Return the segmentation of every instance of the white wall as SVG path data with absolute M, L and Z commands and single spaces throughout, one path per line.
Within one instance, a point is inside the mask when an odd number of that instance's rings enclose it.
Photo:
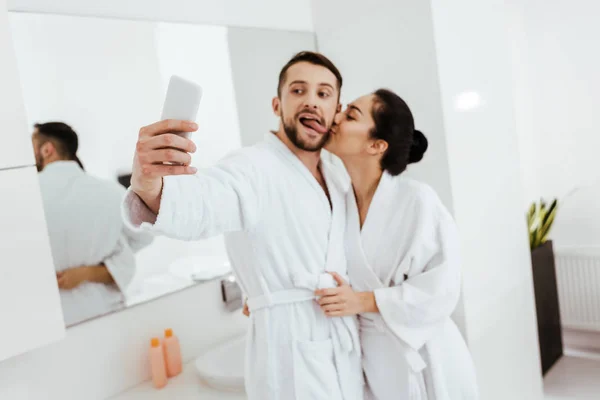
M 313 31 L 310 4 L 310 0 L 283 1 L 279 0 L 229 0 L 225 1 L 203 0 L 172 0 L 168 1 L 158 0 L 107 0 L 103 1 L 81 0 L 62 0 L 58 1 L 34 0 L 8 0 L 8 9 L 12 11 L 20 11 L 110 17 L 130 19 L 138 19 L 158 21 L 186 22 L 246 27 L 253 27 L 305 31 Z
M 0 148 L 0 169 L 31 165 L 35 164 L 29 141 L 24 139 L 21 135 L 26 128 L 26 122 L 22 98 L 17 78 L 18 74 L 11 34 L 8 25 L 8 17 L 5 11 L 5 4 L 3 0 L 0 4 L 0 51 L 2 51 L 2 63 L 0 63 L 0 97 L 0 123 L 3 128 L 1 133 L 3 144 Z
M 600 246 L 600 208 L 597 200 L 600 196 L 600 171 L 598 160 L 600 141 L 597 107 L 600 102 L 600 56 L 596 50 L 600 29 L 597 23 L 597 17 L 600 13 L 600 5 L 597 1 L 589 0 L 575 2 L 534 0 L 526 2 L 511 1 L 512 21 L 522 20 L 522 33 L 516 47 L 515 75 L 525 77 L 517 82 L 517 101 L 529 103 L 526 111 L 532 117 L 519 120 L 521 142 L 534 144 L 525 149 L 532 163 L 523 165 L 523 175 L 527 186 L 539 186 L 539 195 L 562 198 L 573 189 L 582 186 L 592 185 L 565 199 L 559 210 L 552 236 L 558 247 L 571 246 Z M 526 199 L 530 201 L 536 200 L 537 196 Z
M 540 176 L 543 172 L 543 168 L 540 157 L 543 144 L 534 124 L 532 81 L 536 72 L 528 62 L 531 45 L 527 31 L 527 27 L 530 22 L 531 15 L 526 15 L 525 12 L 530 2 L 524 2 L 520 0 L 509 0 L 505 1 L 506 9 L 506 24 L 510 42 L 513 82 L 515 117 L 518 135 L 522 185 L 523 189 L 523 212 L 528 209 L 532 201 L 538 201 L 542 194 Z
M 0 140 L 2 144 L 0 148 L 0 311 L 2 331 L 0 345 L 0 361 L 64 338 L 64 325 L 42 205 L 30 144 L 25 135 L 27 129 L 21 93 L 18 85 L 17 68 L 10 36 L 4 0 L 0 0 L 0 89 Z
M 530 256 L 523 210 L 518 136 L 515 121 L 509 43 L 506 27 L 504 2 L 500 0 L 461 0 L 450 3 L 438 0 L 431 0 L 448 150 L 451 183 L 457 221 L 463 246 L 464 278 L 464 303 L 469 345 L 475 361 L 483 399 L 539 399 L 543 398 Z M 464 93 L 477 93 L 479 101 L 465 108 Z
M 517 136 L 515 128 L 508 45 L 505 26 L 503 1 L 497 0 L 422 1 L 418 0 L 381 0 L 370 6 L 360 1 L 313 1 L 318 48 L 331 57 L 345 77 L 344 98 L 352 98 L 372 90 L 376 86 L 388 86 L 405 98 L 415 113 L 417 126 L 430 138 L 431 149 L 423 162 L 410 169 L 409 173 L 431 184 L 454 214 L 460 231 L 463 257 L 463 302 L 454 316 L 465 332 L 476 365 L 482 400 L 504 399 L 526 400 L 541 399 L 543 395 L 537 340 L 530 260 L 524 216 Z

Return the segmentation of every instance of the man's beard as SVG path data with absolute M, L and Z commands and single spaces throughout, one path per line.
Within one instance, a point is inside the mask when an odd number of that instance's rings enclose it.
M 299 137 L 297 126 L 293 120 L 291 124 L 287 124 L 282 112 L 281 119 L 282 123 L 286 134 L 289 140 L 299 149 L 305 151 L 312 152 L 316 152 L 321 150 L 329 140 L 330 136 L 329 129 L 327 133 L 323 134 L 321 139 L 315 144 L 311 144 L 307 143 Z

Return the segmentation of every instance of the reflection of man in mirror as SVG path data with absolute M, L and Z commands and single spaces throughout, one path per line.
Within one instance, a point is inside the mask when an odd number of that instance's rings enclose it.
M 61 122 L 36 124 L 32 138 L 49 235 L 66 325 L 70 325 L 123 307 L 125 291 L 135 272 L 135 252 L 148 245 L 153 240 L 151 235 L 131 232 L 121 221 L 120 204 L 125 189 L 116 182 L 105 181 L 87 174 L 77 156 L 78 136 L 70 126 Z

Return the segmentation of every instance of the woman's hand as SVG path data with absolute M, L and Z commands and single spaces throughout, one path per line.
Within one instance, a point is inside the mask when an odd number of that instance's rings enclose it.
M 89 267 L 81 266 L 83 267 L 78 267 L 72 268 L 56 273 L 57 280 L 59 288 L 63 290 L 71 290 L 79 286 L 84 282 L 89 281 L 91 276 Z
M 355 292 L 345 280 L 338 274 L 334 272 L 331 274 L 337 283 L 339 287 L 328 289 L 319 289 L 314 293 L 321 298 L 317 301 L 325 313 L 328 317 L 350 316 L 365 312 L 376 312 L 377 308 L 374 296 L 372 292 Z

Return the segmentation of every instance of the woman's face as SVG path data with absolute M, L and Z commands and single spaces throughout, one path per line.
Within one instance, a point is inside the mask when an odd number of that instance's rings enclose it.
M 378 154 L 376 140 L 371 138 L 371 132 L 375 125 L 372 116 L 372 110 L 374 103 L 374 95 L 370 94 L 361 97 L 349 104 L 346 109 L 336 115 L 331 131 L 330 139 L 324 148 L 342 159 L 356 158 L 362 156 L 372 156 Z

